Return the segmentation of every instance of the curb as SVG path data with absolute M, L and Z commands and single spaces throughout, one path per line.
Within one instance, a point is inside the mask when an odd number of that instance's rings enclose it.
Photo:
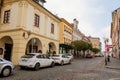
M 106 66 L 106 68 L 113 69 L 120 70 L 120 68 L 111 66 Z

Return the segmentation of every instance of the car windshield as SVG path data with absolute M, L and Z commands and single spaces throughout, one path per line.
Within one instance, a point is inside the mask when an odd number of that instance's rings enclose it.
M 1 60 L 0 58 L 0 62 L 3 62 L 2 58 Z
M 21 57 L 23 58 L 31 58 L 35 55 L 33 54 L 27 54 L 23 56 Z
M 60 57 L 60 55 L 53 55 L 53 57 Z

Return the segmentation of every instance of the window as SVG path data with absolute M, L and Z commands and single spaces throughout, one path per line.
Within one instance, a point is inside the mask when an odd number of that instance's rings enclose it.
M 64 31 L 66 31 L 66 25 L 64 25 Z
M 34 22 L 34 26 L 39 27 L 39 15 L 35 14 Z
M 39 56 L 35 56 L 38 58 L 43 58 L 43 55 L 37 55 Z
M 4 19 L 3 23 L 8 23 L 10 19 L 10 10 L 8 10 L 4 12 Z
M 54 25 L 55 24 L 51 23 L 51 33 L 55 34 L 54 33 Z
M 30 45 L 29 48 L 29 53 L 37 52 L 38 50 L 38 46 L 34 45 Z
M 0 62 L 3 62 L 2 58 L 1 60 L 0 58 Z
M 0 55 L 4 54 L 3 53 L 3 48 L 0 48 Z

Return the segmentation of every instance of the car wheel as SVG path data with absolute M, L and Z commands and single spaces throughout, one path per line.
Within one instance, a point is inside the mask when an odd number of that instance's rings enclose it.
M 53 61 L 51 64 L 51 67 L 54 67 L 55 65 L 55 63 Z
M 61 66 L 65 65 L 64 64 L 64 61 L 61 61 Z
M 5 67 L 4 69 L 3 67 L 2 73 L 1 71 L 2 76 L 6 77 L 10 75 L 11 73 L 11 68 L 9 67 Z
M 71 60 L 69 60 L 69 64 L 71 64 Z
M 25 69 L 25 67 L 24 66 L 20 66 L 20 69 Z
M 34 68 L 35 70 L 39 70 L 40 66 L 39 62 L 38 64 L 37 62 Z

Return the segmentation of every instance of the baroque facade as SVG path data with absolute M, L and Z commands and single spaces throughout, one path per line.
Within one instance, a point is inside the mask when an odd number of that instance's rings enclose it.
M 59 34 L 60 38 L 59 41 L 60 39 L 60 46 L 59 44 L 60 53 L 69 53 L 67 52 L 72 53 L 70 52 L 72 48 L 70 45 L 72 41 L 73 28 L 72 24 L 71 24 L 66 20 L 63 18 L 61 18 L 61 22 L 59 27 L 60 27 L 59 31 L 60 30 Z
M 101 50 L 101 45 L 100 38 L 96 37 L 94 37 L 88 36 L 88 38 L 90 41 L 93 47 L 93 48 L 97 48 Z
M 59 27 L 60 19 L 54 15 L 45 8 L 44 9 L 43 5 L 45 2 L 45 0 L 4 0 L 1 10 L 0 31 L 0 51 L 1 49 L 0 56 L 2 57 L 13 62 L 15 65 L 18 64 L 18 59 L 19 61 L 20 57 L 27 53 L 36 52 L 37 52 L 40 50 L 44 53 L 48 52 L 51 53 L 54 51 L 58 53 L 59 51 Z M 40 2 L 41 1 L 43 2 Z

